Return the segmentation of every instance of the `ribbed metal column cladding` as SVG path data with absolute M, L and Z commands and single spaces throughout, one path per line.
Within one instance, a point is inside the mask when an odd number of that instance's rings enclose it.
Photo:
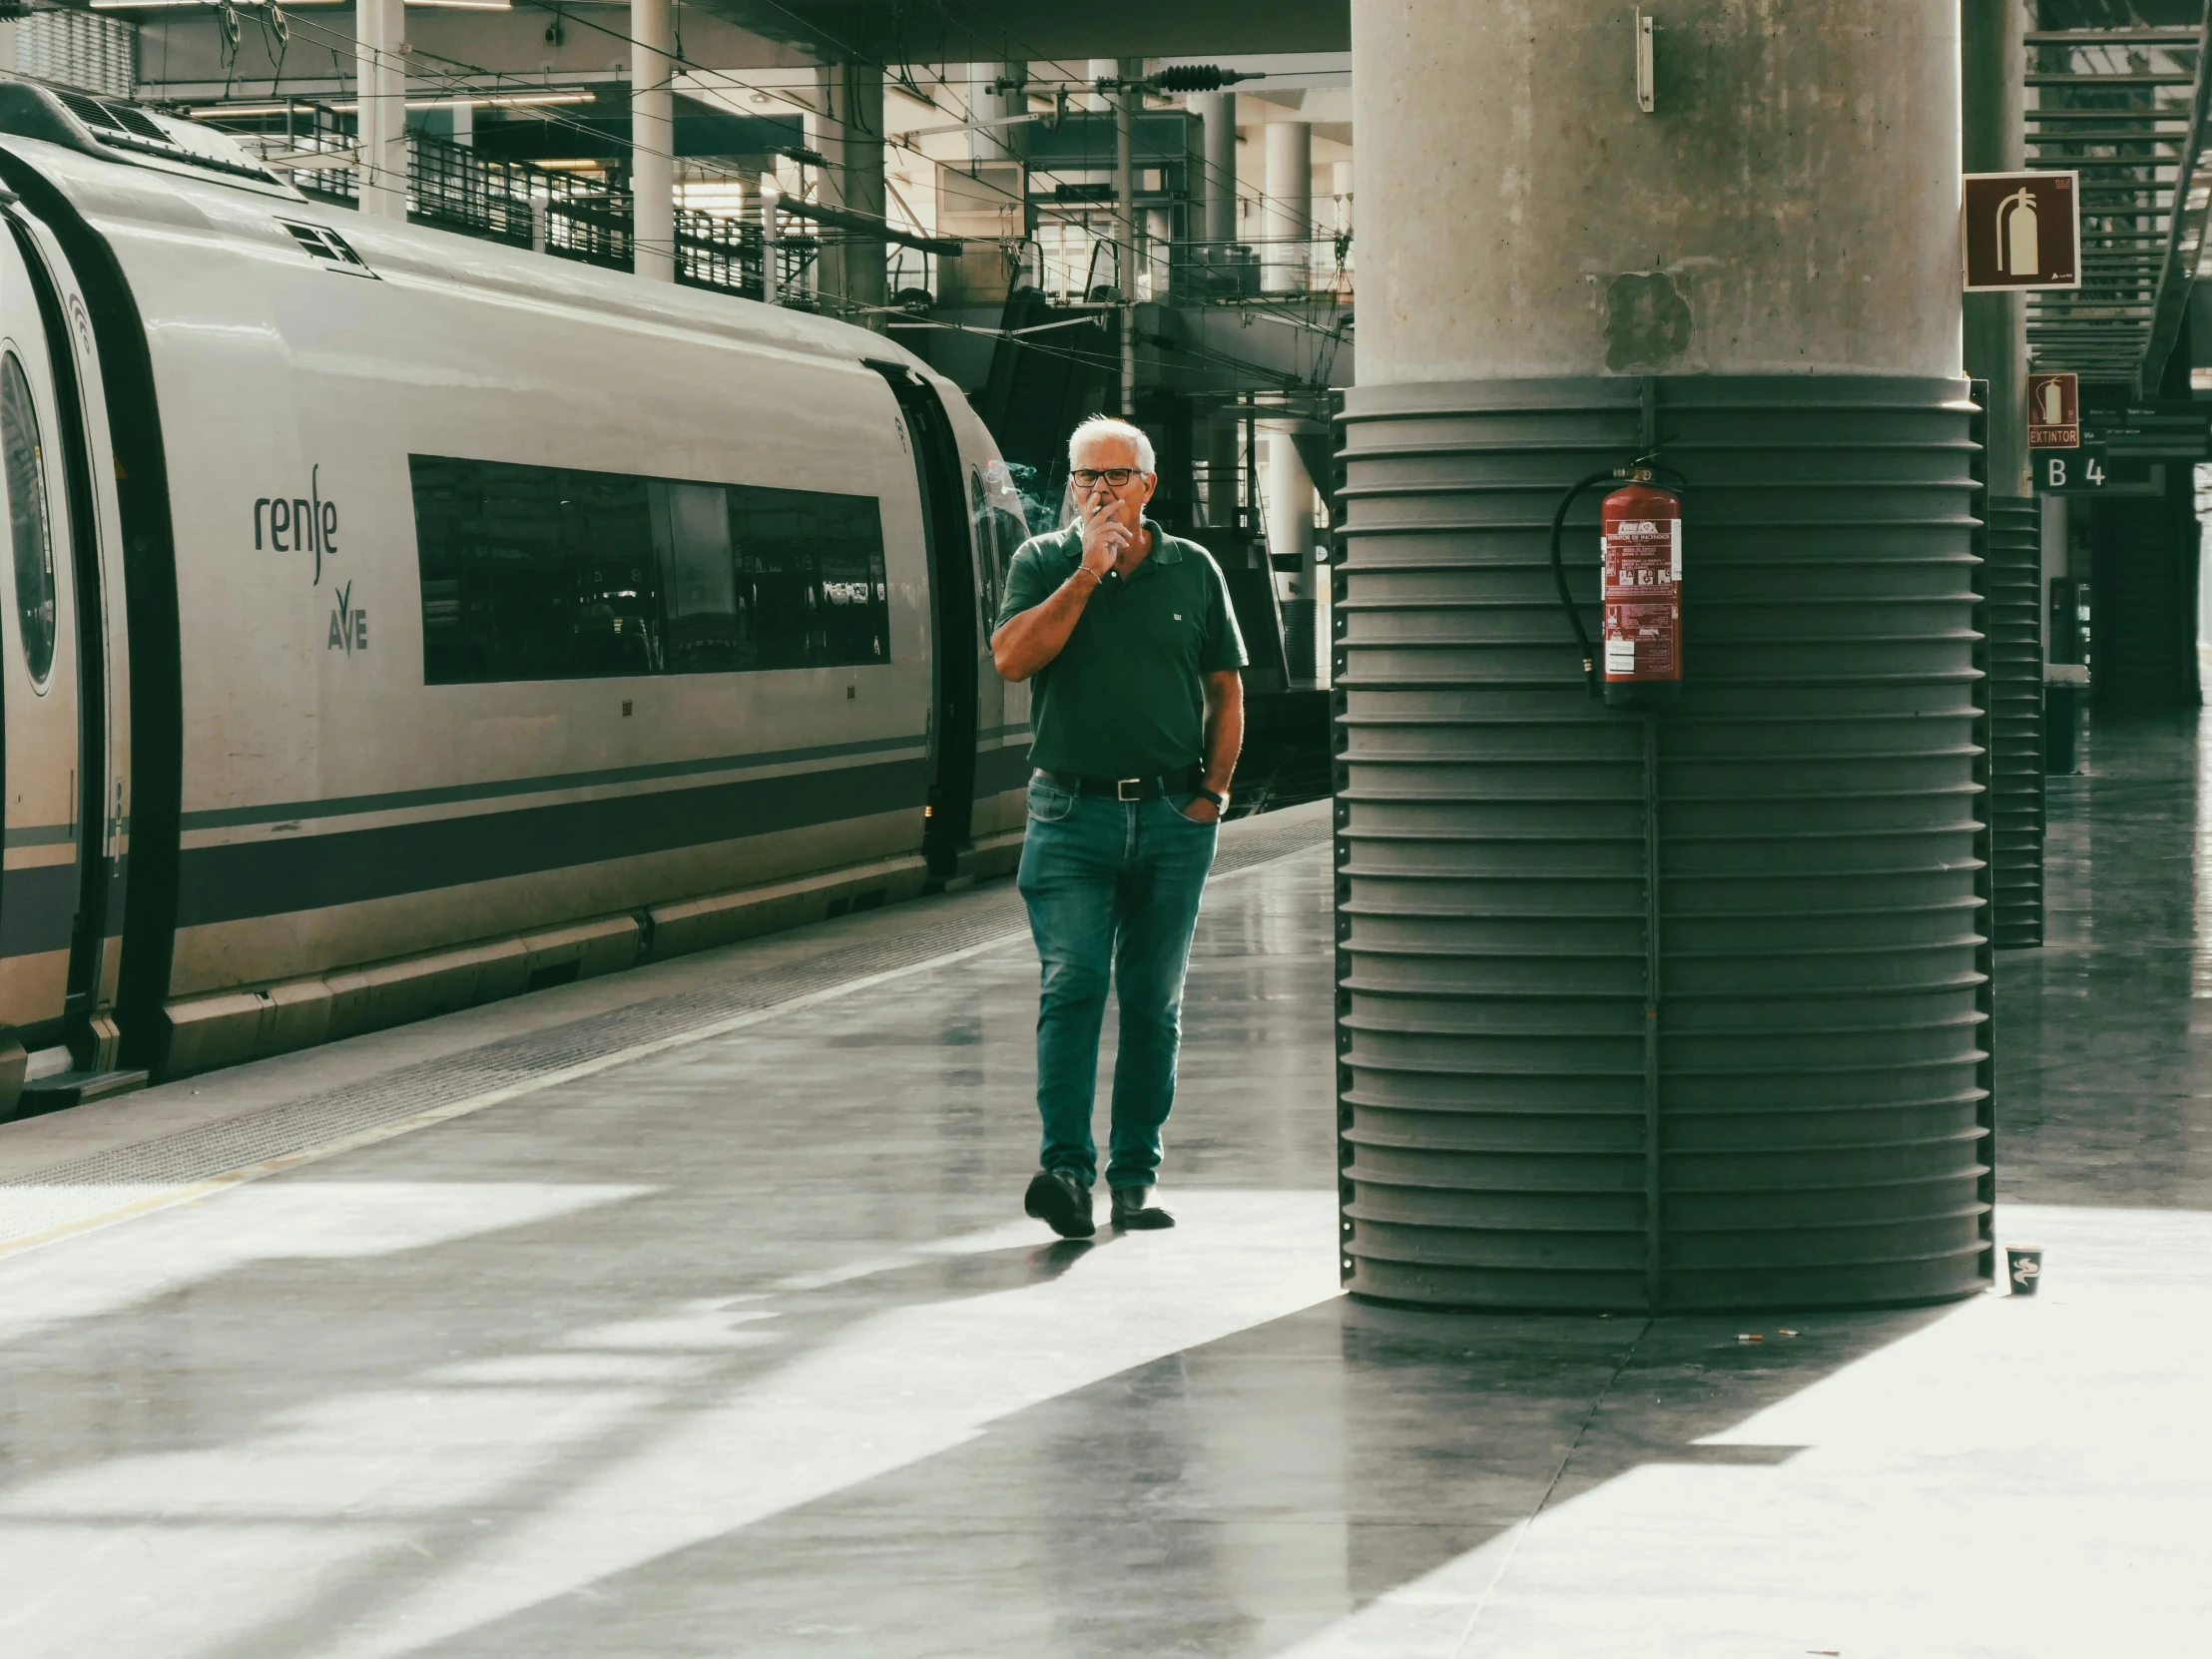
M 2041 544 L 2039 502 L 2034 498 L 1995 497 L 1988 500 L 1985 562 L 1981 573 L 1988 679 L 1983 691 L 1990 729 L 1992 937 L 1996 949 L 2034 947 L 2043 942 L 2043 846 L 2045 830 L 2042 755 Z
M 1347 551 L 1337 593 L 1340 1117 L 1345 1281 L 1355 1293 L 1440 1306 L 1569 1309 L 1862 1305 L 1951 1299 L 1984 1284 L 1988 1263 L 1977 833 L 1970 413 L 1964 382 L 1895 377 L 1710 377 L 1367 386 L 1347 394 Z M 1686 475 L 1686 695 L 1677 710 L 1649 719 L 1592 702 L 1547 570 L 1547 519 L 1568 482 L 1635 453 L 1647 421 L 1667 439 L 1665 460 Z M 1597 495 L 1569 521 L 1574 588 L 1595 613 Z

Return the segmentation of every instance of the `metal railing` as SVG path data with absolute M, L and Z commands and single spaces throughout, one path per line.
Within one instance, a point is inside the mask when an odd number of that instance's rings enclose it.
M 608 269 L 630 270 L 636 261 L 631 196 L 599 180 L 526 162 L 485 156 L 472 148 L 421 133 L 408 134 L 408 213 L 409 221 Z M 350 206 L 357 201 L 356 178 L 350 164 L 354 141 L 348 120 L 325 106 L 296 102 L 285 107 L 281 132 L 272 126 L 277 116 L 261 117 L 259 130 L 232 134 L 268 158 L 284 158 L 294 183 L 311 198 Z M 680 283 L 761 299 L 763 235 L 757 222 L 681 208 L 676 215 L 676 276 Z M 819 238 L 787 229 L 778 239 L 779 302 L 796 309 L 813 307 L 811 273 L 820 253 Z M 306 158 L 326 153 L 347 165 L 318 169 Z
M 1243 240 L 1232 243 L 1144 240 L 1138 248 L 1138 299 L 1204 303 L 1330 296 L 1350 300 L 1354 291 L 1353 239 L 1349 233 L 1308 238 Z M 1112 229 L 1102 225 L 1062 227 L 1030 241 L 1034 252 L 1024 263 L 1033 271 L 1035 283 L 1054 298 L 1075 303 L 1100 296 L 1115 280 Z

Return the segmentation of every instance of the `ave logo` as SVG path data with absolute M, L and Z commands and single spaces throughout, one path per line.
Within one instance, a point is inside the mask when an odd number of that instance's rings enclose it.
M 350 602 L 351 583 L 335 589 L 336 603 L 329 620 L 326 650 L 341 650 L 348 656 L 368 649 L 368 619 L 364 609 L 353 607 Z

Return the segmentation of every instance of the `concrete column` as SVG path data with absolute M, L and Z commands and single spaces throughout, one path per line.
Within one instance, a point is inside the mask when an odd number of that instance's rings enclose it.
M 2024 160 L 2024 15 L 2019 0 L 1960 0 L 1960 24 L 1962 167 L 1968 174 L 2020 170 Z M 1990 491 L 1999 497 L 2032 494 L 2025 443 L 2025 383 L 2026 347 L 2024 294 L 1963 295 L 1963 356 L 1966 375 L 1988 381 L 1987 456 Z
M 452 143 L 467 148 L 473 146 L 473 124 L 474 106 L 465 101 L 456 101 L 450 109 Z
M 1207 425 L 1208 502 L 1207 523 L 1218 528 L 1236 525 L 1242 501 L 1240 473 L 1242 448 L 1241 424 L 1234 417 L 1234 404 L 1217 412 Z
M 763 300 L 772 305 L 781 303 L 780 228 L 779 219 L 781 192 L 774 176 L 764 176 L 761 187 L 760 204 L 763 256 Z
M 1116 78 L 1120 73 L 1120 66 L 1117 60 L 1110 58 L 1095 58 L 1086 61 L 1084 76 L 1086 82 L 1094 86 L 1099 80 Z M 1077 108 L 1097 112 L 1105 112 L 1113 109 L 1114 99 L 1093 93 L 1084 93 L 1072 101 Z
M 1335 229 L 1339 235 L 1351 234 L 1354 227 L 1354 164 L 1350 162 L 1336 162 L 1332 170 L 1332 193 L 1336 210 Z
M 1311 260 L 1312 202 L 1311 125 L 1304 122 L 1265 123 L 1265 198 L 1261 236 L 1266 239 L 1264 286 L 1270 291 L 1303 291 L 1308 285 Z
M 356 84 L 357 88 L 358 204 L 364 215 L 402 221 L 406 218 L 407 156 L 405 125 L 405 79 L 401 51 L 405 35 L 403 0 L 357 0 Z
M 1753 16 L 1732 0 L 1677 0 L 1658 46 L 1656 114 L 1636 108 L 1630 15 L 1569 0 L 1531 0 L 1507 9 L 1473 0 L 1381 0 L 1354 8 L 1355 114 L 1364 190 L 1360 376 L 1363 384 L 1611 372 L 1959 373 L 1956 0 L 1901 0 L 1878 9 L 1771 0 Z
M 1132 86 L 1127 84 L 1115 99 L 1116 147 L 1115 285 L 1121 297 L 1120 321 L 1120 413 L 1124 419 L 1134 419 L 1136 381 L 1135 358 L 1135 317 L 1138 226 L 1135 205 L 1134 126 L 1142 95 Z M 1142 72 L 1141 60 L 1121 60 L 1119 72 L 1126 82 L 1135 80 Z
M 817 71 L 818 107 L 822 112 L 820 149 L 831 164 L 822 177 L 822 203 L 881 221 L 886 203 L 883 145 L 883 84 L 881 70 L 863 63 L 826 65 Z M 823 308 L 879 331 L 886 325 L 881 307 L 888 301 L 885 243 L 851 230 L 830 230 L 818 267 Z
M 1316 488 L 1291 433 L 1285 429 L 1268 432 L 1266 501 L 1267 545 L 1272 556 L 1298 558 L 1283 605 L 1288 669 L 1293 684 L 1315 679 L 1316 555 L 1315 514 Z
M 968 105 L 970 121 L 984 121 L 1025 114 L 1027 106 L 1026 94 L 1019 89 L 1026 80 L 1026 63 L 1018 61 L 969 64 Z M 970 165 L 1008 162 L 1019 157 L 1023 133 L 1019 126 L 1002 126 L 969 132 L 967 136 Z M 1010 82 L 1012 90 L 1004 90 Z
M 1236 242 L 1237 163 L 1236 94 L 1228 91 L 1196 96 L 1190 101 L 1202 117 L 1203 130 L 1201 198 L 1203 205 L 1201 241 L 1216 247 Z
M 2040 521 L 2041 545 L 2041 595 L 2040 616 L 2043 657 L 2046 667 L 2052 662 L 2052 635 L 2050 611 L 2051 583 L 2070 574 L 2068 497 L 2060 495 L 2043 496 Z M 2200 585 L 2200 603 L 2212 602 L 2212 586 Z
M 1339 695 L 1339 1125 L 1347 1146 L 1339 1268 L 1353 1293 L 1450 1307 L 1665 1310 L 1926 1304 L 1985 1290 L 1995 1257 L 1981 880 L 1969 422 L 1959 369 L 1959 1 L 1670 0 L 1660 8 L 1653 113 L 1638 108 L 1634 10 L 1564 0 L 1361 0 L 1351 11 L 1360 178 L 1360 383 L 1345 396 Z M 1624 464 L 1658 438 L 1686 479 L 1678 564 L 1653 549 L 1637 593 L 1600 608 L 1598 502 L 1584 494 L 1565 516 L 1565 606 L 1553 605 L 1546 572 L 1550 517 L 1577 480 Z
M 632 67 L 631 78 L 631 189 L 633 201 L 634 269 L 637 275 L 667 282 L 675 279 L 675 138 L 673 122 L 673 33 L 671 0 L 631 0 Z

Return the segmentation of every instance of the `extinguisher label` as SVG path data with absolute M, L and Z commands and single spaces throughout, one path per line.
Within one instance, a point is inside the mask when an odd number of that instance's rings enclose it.
M 1652 519 L 1621 519 L 1611 524 L 1603 538 L 1603 667 L 1608 678 L 1641 681 L 1666 681 L 1680 678 L 1678 647 L 1680 629 L 1679 586 L 1682 570 L 1682 520 L 1677 516 Z

